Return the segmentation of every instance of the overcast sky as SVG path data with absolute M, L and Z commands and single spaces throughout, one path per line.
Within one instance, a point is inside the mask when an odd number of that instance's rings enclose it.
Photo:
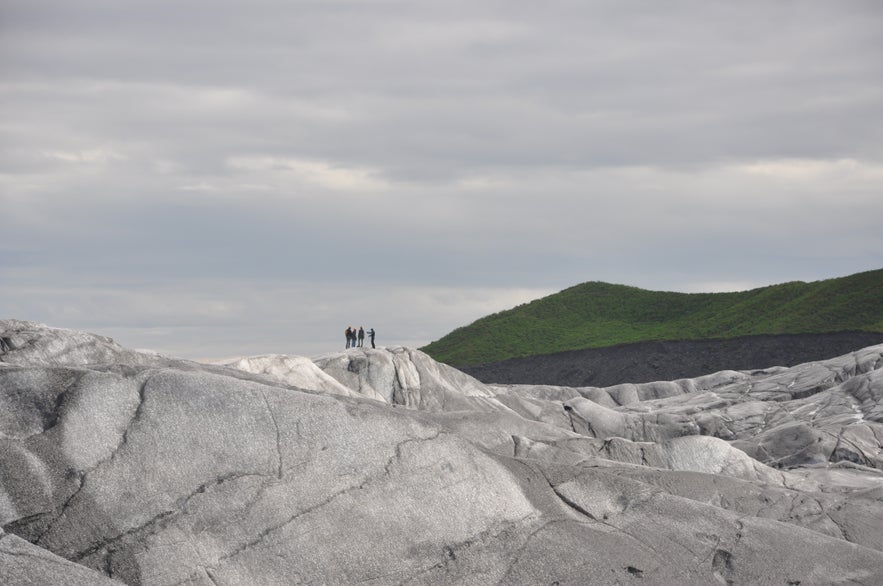
M 421 346 L 481 317 L 589 280 L 684 292 L 738 290 L 795 280 L 814 281 L 883 267 L 883 1 L 685 1 L 153 0 L 1 0 L 0 19 L 0 315 L 110 335 L 123 345 L 197 359 L 268 353 L 312 355 L 343 349 L 346 325 L 375 327 L 379 345 Z

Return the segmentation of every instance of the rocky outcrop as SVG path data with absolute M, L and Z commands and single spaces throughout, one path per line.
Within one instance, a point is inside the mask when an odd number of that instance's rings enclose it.
M 14 333 L 0 369 L 0 575 L 4 584 L 243 585 L 317 583 L 427 584 L 676 583 L 868 584 L 883 581 L 883 468 L 880 464 L 883 347 L 874 347 L 829 361 L 761 372 L 723 372 L 696 379 L 603 389 L 485 385 L 412 349 L 352 350 L 314 360 L 269 356 L 237 361 L 234 366 L 204 365 L 121 349 L 105 338 L 0 320 L 0 330 Z
M 60 365 L 111 364 L 138 365 L 167 365 L 176 361 L 155 353 L 134 351 L 121 347 L 110 338 L 90 333 L 51 327 L 34 322 L 19 320 L 0 320 L 0 337 L 3 341 L 0 351 L 0 367 L 7 365 L 34 365 L 42 367 Z
M 371 398 L 378 398 L 388 403 L 425 410 L 440 411 L 487 407 L 493 394 L 486 386 L 475 379 L 449 366 L 436 362 L 421 352 L 400 347 L 376 350 L 360 348 L 344 353 L 331 354 L 313 359 L 319 368 L 345 386 Z M 491 401 L 492 406 L 500 406 L 495 402 Z

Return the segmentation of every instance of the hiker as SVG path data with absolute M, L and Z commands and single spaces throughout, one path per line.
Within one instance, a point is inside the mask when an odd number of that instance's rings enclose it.
M 375 341 L 374 343 L 375 335 L 375 331 L 372 327 L 368 332 L 369 338 L 370 336 L 371 346 L 373 348 L 375 348 Z
M 365 332 L 362 326 L 361 325 L 358 331 L 358 347 L 363 347 L 364 338 L 365 336 Z
M 346 341 L 346 349 L 349 349 L 351 347 L 353 340 L 353 332 L 351 327 L 347 327 L 345 331 Z

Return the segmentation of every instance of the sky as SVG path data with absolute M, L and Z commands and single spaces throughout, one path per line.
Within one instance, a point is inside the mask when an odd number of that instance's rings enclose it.
M 883 6 L 878 0 L 621 1 L 225 0 L 2 0 L 0 12 L 0 316 L 108 335 L 127 347 L 202 360 L 271 353 L 312 356 L 343 350 L 347 325 L 374 327 L 378 345 L 420 347 L 482 317 L 587 281 L 605 281 L 655 290 L 694 292 L 742 290 L 794 280 L 815 281 L 883 267 Z

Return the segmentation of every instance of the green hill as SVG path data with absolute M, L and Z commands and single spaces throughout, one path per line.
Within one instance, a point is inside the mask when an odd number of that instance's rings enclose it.
M 476 365 L 519 357 L 650 340 L 716 339 L 763 334 L 823 333 L 845 331 L 883 332 L 883 268 L 846 277 L 813 282 L 790 282 L 742 292 L 694 294 L 650 291 L 628 286 L 596 282 L 587 282 L 535 301 L 482 318 L 467 326 L 460 328 L 421 349 L 437 360 L 454 365 Z

